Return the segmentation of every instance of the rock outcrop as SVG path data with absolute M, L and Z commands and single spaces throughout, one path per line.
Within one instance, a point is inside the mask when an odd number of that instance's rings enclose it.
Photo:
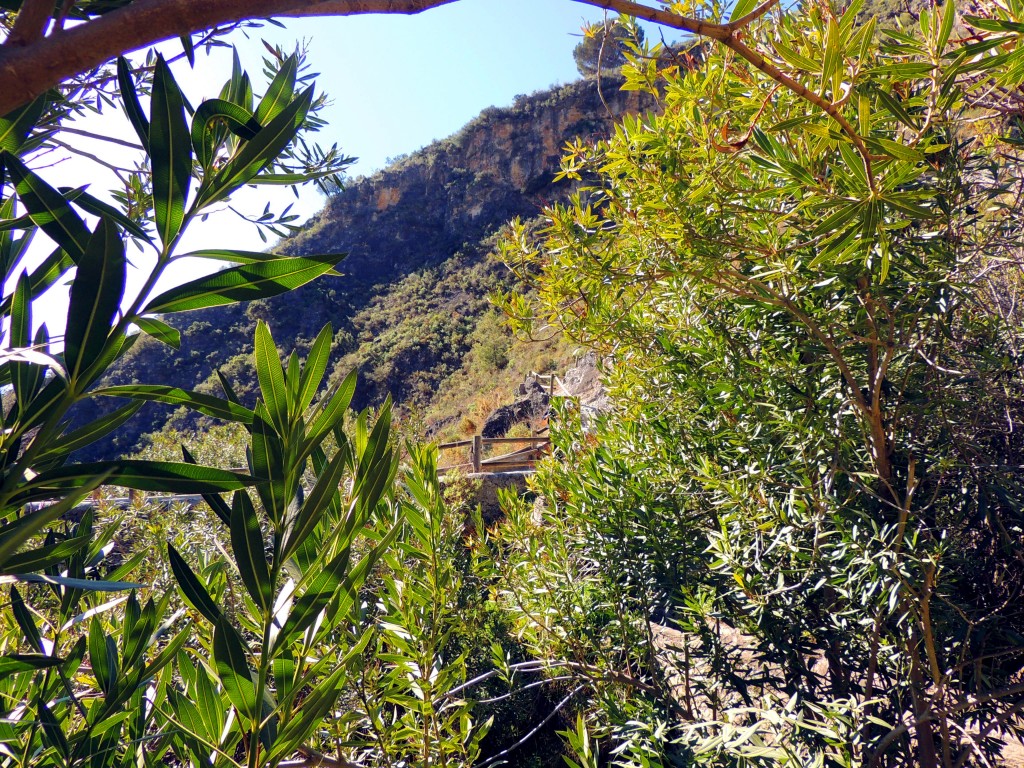
M 155 340 L 143 338 L 113 369 L 103 384 L 149 382 L 220 392 L 213 371 L 222 367 L 244 401 L 252 402 L 258 388 L 250 357 L 256 320 L 267 319 L 282 350 L 298 349 L 300 356 L 328 321 L 336 330 L 332 359 L 361 372 L 355 407 L 379 403 L 389 393 L 397 404 L 419 403 L 459 366 L 468 352 L 475 323 L 489 310 L 485 295 L 502 284 L 502 268 L 486 261 L 494 245 L 487 240 L 513 217 L 535 218 L 549 202 L 566 197 L 572 185 L 554 181 L 564 144 L 573 139 L 593 140 L 609 134 L 616 118 L 645 108 L 644 97 L 635 92 L 623 92 L 606 79 L 602 98 L 593 79 L 518 98 L 513 107 L 488 109 L 454 136 L 431 145 L 366 178 L 355 179 L 297 234 L 276 248 L 286 254 L 343 253 L 339 277 L 325 277 L 294 292 L 245 304 L 202 310 L 169 318 L 181 333 L 181 350 L 172 354 Z M 112 441 L 94 446 L 87 459 L 133 450 L 141 434 L 158 430 L 169 418 L 168 410 L 153 405 L 125 426 Z M 94 419 L 120 403 L 98 398 L 82 402 L 80 417 Z M 194 429 L 197 416 L 177 414 L 173 425 Z
M 481 429 L 481 435 L 486 438 L 504 437 L 513 426 L 523 423 L 546 421 L 550 411 L 550 400 L 548 394 L 536 379 L 530 379 L 519 388 L 519 396 L 512 404 L 499 407 L 487 417 Z

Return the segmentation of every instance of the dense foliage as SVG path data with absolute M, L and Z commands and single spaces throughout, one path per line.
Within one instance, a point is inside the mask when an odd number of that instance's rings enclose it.
M 0 363 L 5 394 L 0 439 L 0 580 L 10 604 L 0 617 L 0 764 L 15 766 L 495 765 L 558 721 L 573 765 L 990 765 L 1024 731 L 1022 450 L 1020 120 L 1024 59 L 1024 5 L 907 9 L 913 27 L 879 25 L 859 7 L 734 4 L 729 22 L 685 24 L 719 42 L 682 64 L 635 39 L 625 84 L 657 100 L 658 110 L 625 121 L 608 142 L 570 145 L 562 173 L 583 186 L 570 204 L 554 207 L 543 238 L 515 226 L 506 251 L 524 290 L 503 303 L 528 331 L 557 329 L 603 353 L 615 409 L 584 429 L 568 404 L 553 419 L 555 453 L 536 476 L 537 501 L 507 497 L 508 520 L 489 533 L 459 482 L 440 483 L 433 450 L 396 445 L 389 404 L 352 416 L 355 374 L 338 375 L 323 389 L 334 347 L 357 339 L 307 327 L 301 351 L 281 360 L 260 303 L 329 271 L 338 257 L 203 251 L 234 266 L 166 292 L 155 290 L 187 224 L 245 183 L 291 183 L 335 174 L 345 163 L 336 153 L 300 150 L 317 102 L 296 58 L 275 55 L 262 98 L 238 65 L 219 97 L 190 109 L 162 57 L 135 68 L 120 60 L 109 96 L 135 128 L 143 158 L 122 192 L 105 201 L 84 190 L 53 188 L 31 167 L 71 111 L 84 108 L 79 92 L 56 92 L 0 120 L 0 258 L 10 290 L 0 305 L 9 341 Z M 252 385 L 243 399 L 229 375 L 216 375 L 221 395 L 162 384 L 96 385 L 139 339 L 175 346 L 181 333 L 164 315 L 249 300 Z M 199 444 L 211 462 L 246 461 L 244 471 L 166 460 L 159 439 L 145 458 L 76 465 L 69 456 L 132 419 L 144 400 L 185 407 L 228 423 Z M 166 512 L 79 502 L 100 485 L 201 494 L 209 512 Z M 485 374 L 507 366 L 509 350 L 491 316 L 473 329 L 441 314 L 427 334 L 480 338 Z M 31 321 L 34 302 L 50 284 L 71 278 L 71 302 L 62 349 Z M 126 297 L 126 238 L 153 254 L 144 289 Z M 129 405 L 82 423 L 69 421 L 73 406 L 97 398 L 129 398 Z M 38 229 L 54 240 L 53 255 L 27 270 L 27 244 Z M 410 277 L 401 294 L 432 309 L 429 281 Z M 665 14 L 690 12 L 690 3 L 669 3 Z M 380 335 L 369 315 L 360 331 Z
M 509 108 L 490 108 L 456 134 L 433 144 L 369 177 L 354 179 L 299 231 L 273 247 L 277 254 L 346 253 L 339 275 L 328 274 L 296 290 L 248 302 L 207 308 L 165 318 L 181 337 L 180 353 L 171 355 L 156 339 L 143 337 L 108 369 L 101 383 L 115 385 L 154 381 L 208 393 L 219 393 L 218 368 L 230 377 L 242 401 L 250 405 L 259 389 L 251 354 L 255 327 L 260 319 L 270 323 L 281 346 L 305 354 L 324 323 L 335 327 L 329 370 L 341 381 L 354 366 L 360 371 L 354 407 L 378 406 L 390 395 L 399 421 L 407 424 L 419 414 L 431 420 L 463 415 L 478 421 L 476 396 L 492 402 L 518 384 L 531 368 L 564 367 L 566 357 L 560 350 L 510 343 L 507 366 L 482 366 L 473 348 L 501 348 L 508 331 L 483 321 L 491 309 L 486 296 L 506 284 L 506 271 L 494 257 L 496 234 L 512 216 L 538 217 L 545 205 L 568 194 L 570 182 L 554 183 L 563 144 L 573 137 L 607 137 L 614 123 L 593 82 L 579 82 L 520 97 Z M 135 451 L 140 435 L 158 431 L 169 420 L 177 430 L 206 429 L 211 421 L 198 414 L 151 403 L 116 431 L 78 456 L 91 459 Z M 615 91 L 615 78 L 604 80 L 605 102 L 617 113 L 634 109 L 641 99 Z M 74 419 L 95 419 L 113 407 L 116 401 L 99 398 L 76 405 Z
M 841 12 L 820 2 L 749 26 L 743 43 L 767 64 L 755 68 L 728 47 L 716 48 L 699 72 L 656 71 L 651 58 L 637 57 L 628 82 L 660 96 L 660 113 L 625 121 L 612 140 L 594 147 L 575 146 L 564 172 L 592 181 L 572 205 L 554 208 L 546 241 L 514 238 L 509 259 L 537 287 L 540 303 L 508 296 L 508 310 L 534 326 L 552 324 L 603 351 L 616 408 L 591 435 L 564 425 L 556 440 L 560 453 L 538 480 L 547 502 L 544 530 L 531 529 L 529 510 L 519 511 L 506 595 L 536 653 L 602 668 L 591 680 L 590 728 L 610 743 L 620 764 L 651 764 L 678 759 L 719 764 L 972 765 L 998 759 L 998 736 L 1019 737 L 1024 620 L 1018 597 L 1022 583 L 1021 316 L 1019 100 L 1023 54 L 1020 4 L 994 5 L 974 17 L 953 3 L 924 12 L 909 29 L 858 23 L 858 2 Z

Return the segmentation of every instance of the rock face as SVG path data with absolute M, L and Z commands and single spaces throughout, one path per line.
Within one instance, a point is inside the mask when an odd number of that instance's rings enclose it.
M 531 379 L 519 387 L 519 397 L 514 403 L 497 408 L 486 419 L 481 429 L 481 437 L 490 438 L 503 437 L 516 424 L 547 419 L 550 411 L 550 400 L 548 394 L 536 379 Z
M 577 137 L 587 141 L 608 135 L 616 117 L 645 109 L 644 97 L 634 92 L 624 92 L 606 78 L 602 98 L 593 79 L 518 98 L 513 107 L 488 109 L 454 136 L 435 143 L 373 175 L 353 181 L 297 234 L 276 249 L 291 255 L 330 253 L 347 254 L 339 266 L 342 277 L 326 277 L 289 294 L 244 304 L 201 310 L 169 318 L 182 334 L 181 350 L 174 354 L 150 338 L 141 339 L 101 384 L 141 382 L 166 384 L 191 389 L 220 391 L 213 372 L 222 367 L 244 401 L 252 402 L 258 386 L 250 357 L 256 320 L 270 321 L 279 348 L 304 353 L 321 328 L 330 321 L 335 331 L 332 359 L 360 370 L 355 407 L 378 403 L 390 393 L 398 405 L 437 389 L 444 377 L 460 366 L 478 319 L 490 310 L 485 295 L 502 283 L 501 268 L 486 261 L 494 245 L 487 240 L 513 217 L 531 218 L 572 190 L 568 182 L 554 183 L 564 143 Z M 109 442 L 95 446 L 84 459 L 131 451 L 142 434 L 157 430 L 168 420 L 169 410 L 155 405 L 143 411 Z M 96 397 L 80 404 L 80 418 L 94 418 L 120 404 Z M 195 416 L 176 416 L 173 424 L 194 428 Z
M 600 411 L 604 411 L 611 407 L 611 402 L 601 381 L 600 372 L 596 353 L 589 352 L 579 359 L 573 367 L 569 368 L 561 378 L 564 393 L 578 399 L 583 406 Z
M 283 250 L 296 255 L 329 252 L 348 253 L 341 271 L 360 281 L 385 282 L 427 263 L 439 263 L 459 248 L 493 231 L 515 216 L 532 217 L 568 191 L 568 185 L 553 183 L 565 142 L 577 137 L 587 140 L 607 136 L 616 117 L 642 109 L 644 99 L 635 92 L 620 91 L 614 84 L 603 87 L 604 104 L 593 80 L 576 83 L 531 96 L 518 97 L 513 108 L 490 108 L 452 137 L 439 141 L 367 178 L 359 179 L 331 201 L 305 231 L 283 245 Z

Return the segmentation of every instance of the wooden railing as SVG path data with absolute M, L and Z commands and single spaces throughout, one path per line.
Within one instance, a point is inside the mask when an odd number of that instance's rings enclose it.
M 547 453 L 551 440 L 546 437 L 517 437 L 485 438 L 480 435 L 476 435 L 469 439 L 442 444 L 438 446 L 442 456 L 447 451 L 469 448 L 468 461 L 438 466 L 439 473 L 460 469 L 474 473 L 487 473 L 532 470 L 541 456 Z M 494 456 L 485 457 L 486 449 L 491 446 L 511 446 L 517 444 L 524 446 L 510 452 Z

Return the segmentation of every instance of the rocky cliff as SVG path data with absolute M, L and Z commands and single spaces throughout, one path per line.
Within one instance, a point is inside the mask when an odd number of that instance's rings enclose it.
M 348 254 L 338 269 L 344 276 L 324 278 L 291 294 L 246 304 L 187 313 L 172 320 L 182 333 L 182 348 L 177 353 L 146 337 L 133 348 L 105 382 L 167 383 L 192 389 L 216 389 L 214 371 L 221 367 L 246 398 L 255 392 L 255 373 L 248 359 L 255 321 L 267 319 L 282 350 L 304 351 L 324 324 L 331 322 L 336 332 L 332 350 L 339 372 L 358 366 L 362 375 L 356 405 L 374 404 L 390 393 L 401 406 L 427 408 L 442 382 L 464 367 L 477 344 L 491 345 L 478 356 L 496 369 L 503 369 L 501 330 L 488 331 L 486 294 L 502 285 L 505 269 L 489 258 L 495 233 L 512 217 L 536 218 L 546 205 L 567 194 L 568 184 L 553 182 L 563 144 L 578 136 L 590 141 L 608 134 L 616 116 L 642 108 L 641 97 L 604 82 L 604 100 L 591 79 L 518 98 L 512 107 L 488 109 L 452 137 L 437 142 L 368 177 L 357 179 L 335 197 L 296 236 L 279 244 L 279 251 L 295 255 L 332 252 Z M 142 434 L 159 429 L 170 418 L 180 426 L 196 426 L 190 418 L 150 405 L 134 423 L 97 451 L 109 454 L 133 450 Z M 92 415 L 116 402 L 85 402 L 81 413 Z

